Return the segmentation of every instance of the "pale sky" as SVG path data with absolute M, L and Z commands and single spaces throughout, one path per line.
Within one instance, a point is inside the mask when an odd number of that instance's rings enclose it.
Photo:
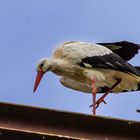
M 33 93 L 33 87 L 36 74 L 36 62 L 42 57 L 50 57 L 54 48 L 59 44 L 65 41 L 78 40 L 76 41 L 99 42 L 113 42 L 125 40 L 131 41 L 140 44 L 140 0 L 135 0 L 131 1 L 125 0 L 105 0 L 107 1 L 99 0 L 0 0 L 0 62 L 1 66 L 0 73 L 0 82 L 1 86 L 0 91 L 0 102 L 7 102 L 41 107 L 83 113 L 92 114 L 92 108 L 89 108 L 92 102 L 92 95 L 79 92 L 63 87 L 59 82 L 59 78 L 55 75 L 51 73 L 46 74 L 41 82 L 36 94 Z M 106 99 L 107 105 L 102 104 L 97 110 L 97 115 L 104 116 L 109 116 L 117 118 L 136 120 L 140 120 L 140 114 L 136 112 L 136 109 L 140 108 L 140 92 L 132 92 L 134 93 L 110 94 Z M 135 58 L 130 61 L 131 64 L 136 65 L 140 65 L 140 53 Z

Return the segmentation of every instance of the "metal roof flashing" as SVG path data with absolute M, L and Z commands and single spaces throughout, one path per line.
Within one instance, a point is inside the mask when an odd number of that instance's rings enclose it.
M 5 103 L 0 103 L 0 139 L 5 140 L 3 139 L 9 138 L 10 140 L 15 139 L 31 139 L 35 140 L 50 139 L 100 139 L 108 140 L 117 139 L 132 139 L 130 140 L 140 139 L 140 122 L 127 120 L 123 120 L 109 117 L 105 117 L 89 115 L 77 113 L 61 111 L 49 109 L 40 108 L 36 107 L 21 105 Z

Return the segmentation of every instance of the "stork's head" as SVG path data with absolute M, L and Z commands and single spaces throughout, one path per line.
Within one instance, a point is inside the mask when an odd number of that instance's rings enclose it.
M 39 61 L 37 64 L 36 70 L 37 72 L 36 78 L 34 86 L 34 92 L 35 92 L 44 74 L 52 69 L 52 65 L 51 61 L 46 58 L 44 58 L 40 60 Z

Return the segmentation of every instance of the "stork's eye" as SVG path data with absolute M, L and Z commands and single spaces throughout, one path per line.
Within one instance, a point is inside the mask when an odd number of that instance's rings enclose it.
M 43 67 L 43 63 L 39 66 L 42 68 Z

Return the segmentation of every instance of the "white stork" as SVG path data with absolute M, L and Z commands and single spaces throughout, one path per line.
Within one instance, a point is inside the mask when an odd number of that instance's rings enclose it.
M 72 41 L 70 42 L 66 42 L 58 46 L 54 51 L 53 55 L 51 59 L 44 58 L 39 61 L 37 65 L 37 74 L 35 83 L 34 88 L 34 93 L 38 86 L 41 79 L 46 72 L 51 71 L 60 77 L 60 82 L 65 86 L 72 89 L 88 93 L 92 93 L 93 97 L 93 110 L 93 114 L 96 115 L 96 109 L 102 101 L 106 104 L 104 98 L 111 92 L 117 93 L 125 91 L 135 91 L 140 89 L 140 72 L 139 67 L 135 67 L 128 63 L 127 61 L 131 59 L 134 55 L 138 53 L 140 46 L 136 44 L 130 42 L 124 41 L 112 43 L 92 43 Z M 96 101 L 96 93 L 104 93 L 102 92 L 106 93 Z

